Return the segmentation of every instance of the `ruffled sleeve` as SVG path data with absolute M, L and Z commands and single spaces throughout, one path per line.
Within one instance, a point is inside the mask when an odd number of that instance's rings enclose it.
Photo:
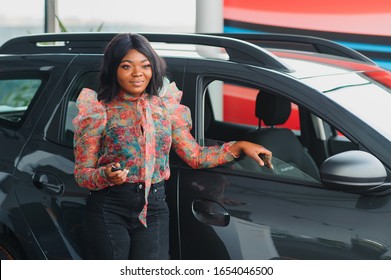
M 76 182 L 81 186 L 93 190 L 97 190 L 109 186 L 110 182 L 105 178 L 104 167 L 99 167 L 97 166 L 100 148 L 101 135 L 105 128 L 107 120 L 106 111 L 102 104 L 98 101 L 96 92 L 90 89 L 84 88 L 81 92 L 77 100 L 76 105 L 79 111 L 78 115 L 74 118 L 73 123 L 75 127 L 74 142 L 75 168 L 74 173 Z
M 235 158 L 229 149 L 235 142 L 229 142 L 225 143 L 221 146 L 200 146 L 191 134 L 192 124 L 190 109 L 180 103 L 183 93 L 177 88 L 174 82 L 164 87 L 164 94 L 159 95 L 163 98 L 165 105 L 168 110 L 171 117 L 172 135 L 172 144 L 173 148 L 180 158 L 193 168 L 210 168 L 227 163 L 235 159 Z
M 175 82 L 173 82 L 164 86 L 162 91 L 159 96 L 162 97 L 165 106 L 168 110 L 171 117 L 171 122 L 172 130 L 180 129 L 184 129 L 191 130 L 192 128 L 192 122 L 190 110 L 189 108 L 181 104 L 180 103 L 183 93 L 183 92 L 178 89 Z M 164 81 L 167 83 L 167 80 Z

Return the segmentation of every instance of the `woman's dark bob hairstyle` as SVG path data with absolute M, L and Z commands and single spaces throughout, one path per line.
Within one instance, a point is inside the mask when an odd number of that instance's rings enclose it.
M 108 44 L 105 50 L 103 60 L 100 71 L 98 93 L 98 99 L 105 102 L 109 102 L 114 99 L 116 95 L 120 92 L 120 87 L 117 81 L 117 68 L 119 67 L 120 63 L 129 50 L 135 49 L 147 57 L 151 64 L 152 72 L 152 77 L 150 82 L 146 89 L 146 93 L 153 95 L 158 95 L 159 89 L 161 89 L 163 84 L 163 80 L 166 73 L 166 64 L 164 60 L 158 56 L 147 39 L 143 36 L 139 34 L 122 33 L 116 35 Z

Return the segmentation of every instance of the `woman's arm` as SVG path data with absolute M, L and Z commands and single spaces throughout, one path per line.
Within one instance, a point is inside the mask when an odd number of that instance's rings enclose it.
M 246 141 L 228 142 L 220 146 L 200 146 L 195 140 L 188 129 L 184 127 L 174 131 L 173 136 L 173 147 L 177 154 L 189 165 L 193 168 L 210 168 L 227 163 L 237 158 L 243 153 L 255 160 L 261 166 L 265 165 L 272 169 L 271 157 L 272 159 L 272 153 L 261 145 Z
M 81 186 L 92 190 L 106 187 L 111 183 L 106 179 L 105 166 L 97 167 L 98 157 L 100 150 L 101 135 L 106 125 L 106 112 L 103 106 L 97 99 L 96 92 L 90 89 L 84 88 L 81 92 L 76 103 L 79 112 L 73 121 L 75 127 L 74 142 L 74 147 L 75 163 L 74 174 L 76 182 Z

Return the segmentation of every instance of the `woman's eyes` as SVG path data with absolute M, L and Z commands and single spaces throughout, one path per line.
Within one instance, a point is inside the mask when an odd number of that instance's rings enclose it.
M 126 70 L 128 70 L 132 68 L 132 66 L 127 64 L 123 64 L 125 65 L 121 65 L 120 67 Z M 152 68 L 151 67 L 151 65 L 149 64 L 145 64 L 147 65 L 142 65 L 141 68 L 146 69 Z

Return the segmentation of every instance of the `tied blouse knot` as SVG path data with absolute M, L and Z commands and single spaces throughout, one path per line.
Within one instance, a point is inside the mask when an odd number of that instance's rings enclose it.
M 198 144 L 190 133 L 192 125 L 191 117 L 189 108 L 180 104 L 182 91 L 178 90 L 175 83 L 171 83 L 157 96 L 144 94 L 139 97 L 133 97 L 125 92 L 121 92 L 109 103 L 98 101 L 96 92 L 90 89 L 84 88 L 81 92 L 76 103 L 79 113 L 73 121 L 75 128 L 74 144 L 75 164 L 74 174 L 76 182 L 81 186 L 91 190 L 98 190 L 112 186 L 105 176 L 106 165 L 113 163 L 118 163 L 129 171 L 126 183 L 145 183 L 145 205 L 139 216 L 140 222 L 146 227 L 147 200 L 151 185 L 170 178 L 169 157 L 170 148 L 173 148 L 180 158 L 193 168 L 211 168 L 231 161 L 235 158 L 229 149 L 234 142 L 229 142 L 219 146 L 213 146 L 203 147 Z

